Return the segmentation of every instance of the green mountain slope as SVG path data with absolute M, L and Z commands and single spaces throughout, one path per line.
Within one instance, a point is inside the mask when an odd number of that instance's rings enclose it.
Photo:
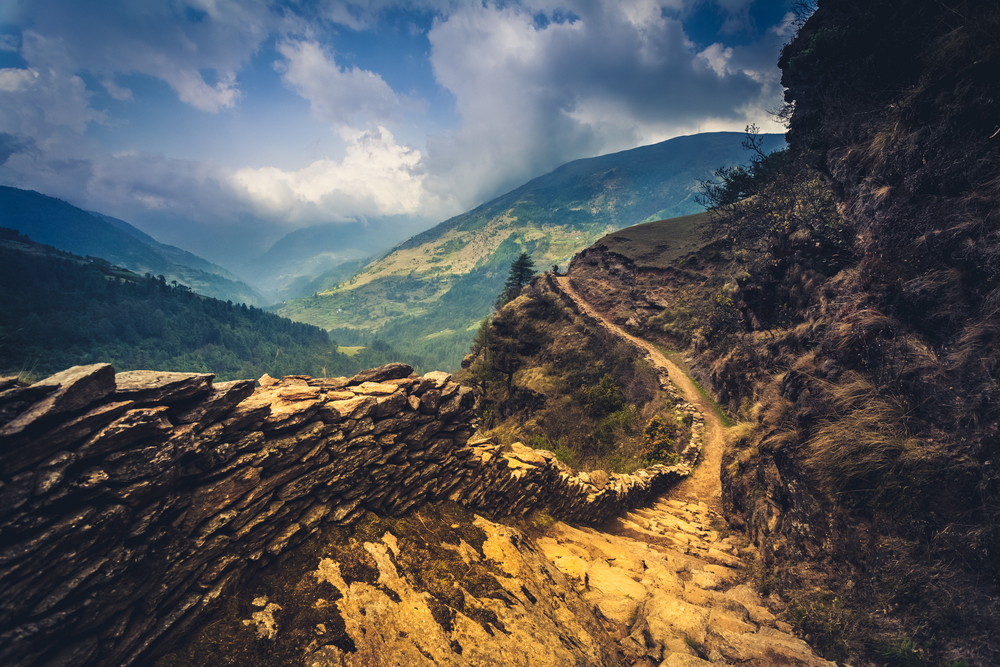
M 479 321 L 488 314 L 512 260 L 525 250 L 539 269 L 566 263 L 576 253 L 612 231 L 648 220 L 693 214 L 703 210 L 694 200 L 698 179 L 709 177 L 718 167 L 747 161 L 740 133 L 711 133 L 683 137 L 614 154 L 571 162 L 473 210 L 446 221 L 402 243 L 350 279 L 311 296 L 286 302 L 277 310 L 281 315 L 327 328 L 348 327 L 378 332 L 381 338 L 422 358 L 427 367 L 457 368 Z M 781 135 L 765 135 L 765 151 L 777 148 L 785 143 Z
M 264 305 L 265 299 L 224 269 L 181 249 L 161 243 L 126 222 L 100 214 L 84 211 L 65 202 L 36 192 L 0 186 L 0 225 L 17 230 L 38 242 L 78 255 L 98 257 L 140 274 L 163 275 L 168 282 L 177 281 L 206 296 L 253 305 Z
M 341 354 L 327 332 L 307 324 L 294 322 L 255 308 L 200 296 L 183 286 L 173 287 L 164 280 L 143 277 L 99 259 L 87 259 L 33 242 L 13 230 L 0 228 L 0 335 L 0 375 L 21 374 L 42 377 L 74 365 L 109 362 L 119 371 L 136 369 L 211 372 L 221 379 L 259 378 L 264 372 L 276 377 L 289 374 L 308 374 L 316 377 L 350 375 L 367 368 L 399 359 L 397 354 L 385 346 L 369 347 L 351 356 Z

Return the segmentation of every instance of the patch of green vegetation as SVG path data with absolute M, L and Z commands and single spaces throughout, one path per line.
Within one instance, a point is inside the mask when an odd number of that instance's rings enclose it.
M 715 400 L 711 395 L 691 374 L 689 366 L 681 354 L 675 351 L 669 350 L 659 345 L 656 345 L 657 349 L 666 357 L 685 373 L 701 396 L 706 399 L 712 408 L 713 412 L 718 416 L 723 425 L 727 428 L 734 426 L 736 424 L 727 413 Z
M 875 645 L 872 652 L 884 667 L 920 667 L 925 664 L 921 654 L 921 650 L 918 643 L 910 638 L 900 638 L 893 640 L 880 642 Z
M 0 303 L 0 371 L 46 376 L 74 365 L 108 362 L 119 371 L 138 369 L 214 373 L 221 380 L 304 374 L 315 376 L 351 375 L 363 369 L 399 359 L 389 347 L 361 351 L 351 357 L 339 353 L 326 331 L 250 307 L 201 296 L 182 285 L 170 283 L 164 278 L 126 273 L 102 260 L 87 260 L 64 253 L 47 252 L 43 246 L 18 241 L 16 246 L 0 246 Z
M 599 331 L 590 330 L 544 281 L 536 281 L 492 319 L 482 322 L 473 349 L 476 357 L 468 371 L 458 375 L 460 381 L 481 387 L 485 394 L 482 428 L 501 443 L 519 441 L 554 452 L 558 460 L 577 470 L 603 469 L 621 473 L 631 472 L 655 462 L 671 460 L 668 451 L 659 451 L 651 455 L 642 430 L 656 416 L 666 426 L 661 436 L 672 443 L 689 441 L 692 425 L 681 422 L 672 401 L 661 391 L 657 373 L 645 360 L 637 359 L 633 348 Z M 503 339 L 518 342 L 509 348 L 511 375 L 483 373 L 481 357 L 488 341 L 495 348 Z
M 366 348 L 363 346 L 338 346 L 337 349 L 338 353 L 343 354 L 349 357 L 353 357 Z
M 673 266 L 684 257 L 704 247 L 706 243 L 704 232 L 709 223 L 708 213 L 698 213 L 677 218 L 647 222 L 613 232 L 599 239 L 594 245 L 606 246 L 609 251 L 632 260 L 638 268 L 667 268 Z

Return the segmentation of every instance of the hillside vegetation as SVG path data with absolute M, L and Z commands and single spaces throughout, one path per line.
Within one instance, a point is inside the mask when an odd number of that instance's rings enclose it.
M 167 280 L 185 284 L 199 294 L 250 305 L 266 305 L 265 299 L 225 269 L 179 248 L 161 243 L 124 221 L 97 213 L 85 211 L 60 200 L 32 191 L 0 186 L 0 225 L 18 231 L 36 241 L 77 255 L 98 257 L 140 274 L 163 275 Z
M 582 252 L 568 272 L 576 289 L 622 325 L 684 353 L 695 373 L 738 420 L 722 469 L 726 518 L 749 531 L 764 558 L 757 573 L 762 590 L 791 600 L 799 628 L 832 659 L 867 665 L 993 665 L 1000 661 L 1000 558 L 1000 353 L 1000 219 L 997 204 L 1000 199 L 1000 8 L 992 2 L 849 1 L 822 3 L 782 54 L 789 150 L 784 166 L 756 194 L 713 210 L 704 247 L 678 260 L 657 259 L 650 248 L 660 231 L 669 245 L 667 225 L 641 227 L 645 242 L 633 244 L 626 229 Z
M 349 355 L 338 353 L 336 344 L 324 330 L 282 318 L 253 307 L 199 296 L 185 286 L 161 277 L 141 276 L 100 259 L 83 258 L 36 243 L 13 230 L 0 228 L 0 369 L 0 374 L 40 378 L 71 366 L 103 362 L 112 363 L 118 371 L 142 369 L 215 373 L 220 379 L 256 379 L 267 373 L 275 377 L 293 374 L 308 374 L 316 377 L 348 375 L 395 359 L 397 355 L 381 343 Z
M 694 200 L 698 179 L 707 177 L 720 164 L 734 165 L 746 159 L 735 133 L 714 133 L 679 138 L 629 151 L 569 163 L 471 211 L 451 219 L 404 242 L 353 277 L 308 297 L 289 301 L 276 309 L 279 314 L 330 329 L 349 327 L 374 332 L 427 367 L 456 370 L 482 318 L 488 314 L 504 280 L 510 261 L 526 251 L 538 266 L 565 265 L 576 252 L 614 230 L 648 220 L 699 212 L 704 208 Z M 784 145 L 781 136 L 768 134 L 765 142 L 770 149 Z

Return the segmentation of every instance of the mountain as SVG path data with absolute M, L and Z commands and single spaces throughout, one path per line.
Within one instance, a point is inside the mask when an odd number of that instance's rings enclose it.
M 329 273 L 337 282 L 356 273 L 374 255 L 385 252 L 404 237 L 405 222 L 390 219 L 385 220 L 319 225 L 293 231 L 276 242 L 266 253 L 242 266 L 240 270 L 255 287 L 275 302 L 306 295 L 318 291 Z
M 168 282 L 176 281 L 189 287 L 199 294 L 251 305 L 264 305 L 265 299 L 231 273 L 220 267 L 181 249 L 155 241 L 152 237 L 124 221 L 100 214 L 85 211 L 60 200 L 32 191 L 0 186 L 0 225 L 19 231 L 37 242 L 79 255 L 97 257 L 140 274 L 163 275 Z
M 34 242 L 15 231 L 0 227 L 0 334 L 0 376 L 16 375 L 43 376 L 67 367 L 102 362 L 112 363 L 118 370 L 147 369 L 173 371 L 214 372 L 221 379 L 257 378 L 266 373 L 277 377 L 294 374 L 325 376 L 351 375 L 370 366 L 396 360 L 396 354 L 384 346 L 362 350 L 350 356 L 340 352 L 325 330 L 302 323 L 294 322 L 256 308 L 197 295 L 183 285 L 173 286 L 164 279 L 142 276 L 96 258 L 85 258 Z
M 567 263 L 573 254 L 613 230 L 645 221 L 697 213 L 703 209 L 694 199 L 700 179 L 709 178 L 717 167 L 747 162 L 748 156 L 741 146 L 742 133 L 709 133 L 682 137 L 618 153 L 571 162 L 477 208 L 450 219 L 402 243 L 356 275 L 314 295 L 286 302 L 276 311 L 291 318 L 327 328 L 350 328 L 376 332 L 384 339 L 424 357 L 425 365 L 456 369 L 480 320 L 487 315 L 504 281 L 510 262 L 523 251 L 528 252 L 538 268 Z M 781 135 L 763 135 L 763 150 L 774 150 L 785 145 Z

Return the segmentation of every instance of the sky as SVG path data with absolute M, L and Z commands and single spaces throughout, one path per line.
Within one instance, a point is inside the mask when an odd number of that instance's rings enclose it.
M 6 0 L 0 4 L 0 184 L 35 190 L 132 223 L 157 238 L 232 268 L 262 254 L 275 240 L 298 228 L 327 223 L 380 221 L 409 235 L 465 211 L 572 160 L 615 152 L 699 132 L 742 129 L 752 122 L 769 132 L 784 131 L 767 113 L 782 103 L 777 58 L 794 31 L 790 0 L 368 0 Z

